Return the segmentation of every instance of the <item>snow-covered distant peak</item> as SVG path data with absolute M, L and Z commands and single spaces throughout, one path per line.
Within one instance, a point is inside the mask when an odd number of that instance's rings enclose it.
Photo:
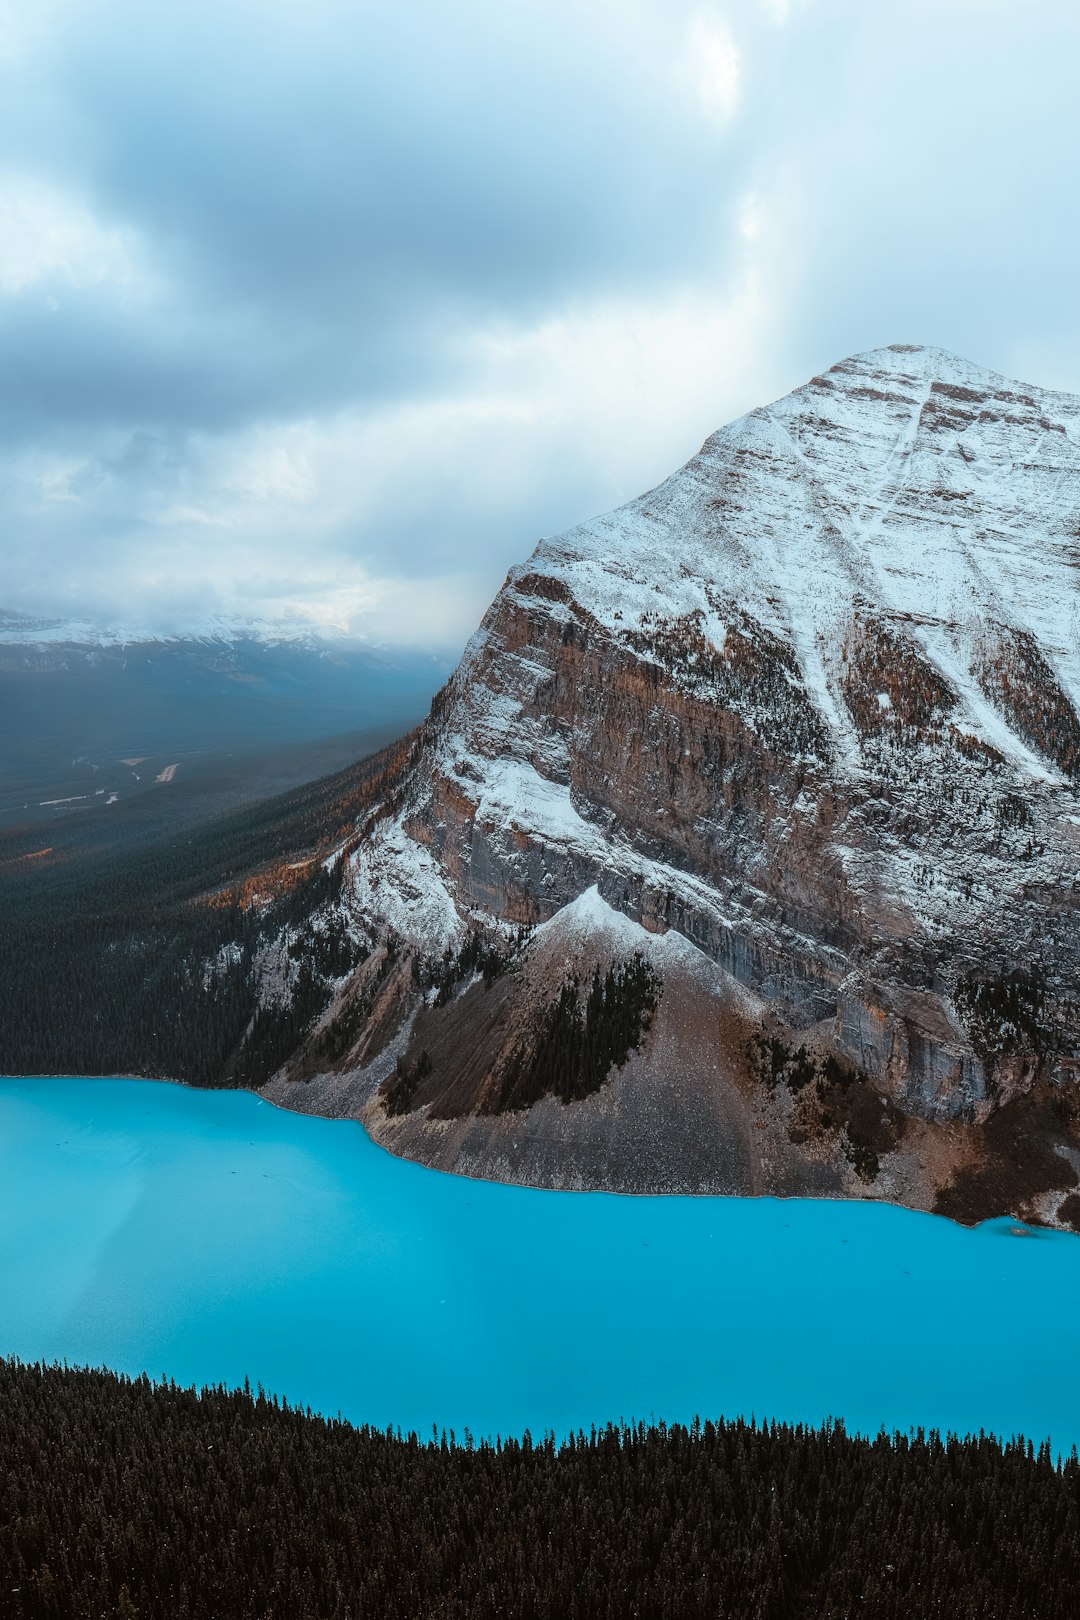
M 135 641 L 149 641 L 160 639 L 147 630 L 108 628 L 84 619 L 38 616 L 0 610 L 0 645 L 35 646 L 77 645 L 84 646 L 116 646 Z
M 605 901 L 598 885 L 594 883 L 534 930 L 529 944 L 533 957 L 570 964 L 588 959 L 626 960 L 638 954 L 662 973 L 677 968 L 715 978 L 716 970 L 709 957 L 675 927 L 657 931 L 645 928 L 641 923 Z M 744 997 L 746 993 L 731 984 L 732 993 Z
M 25 614 L 0 610 L 0 645 L 53 647 L 68 645 L 102 648 L 157 644 L 258 642 L 268 645 L 293 644 L 311 646 L 346 644 L 356 648 L 375 646 L 365 637 L 332 627 L 314 626 L 307 620 L 266 620 L 238 615 L 214 614 L 167 629 L 136 621 L 103 622 L 84 618 Z

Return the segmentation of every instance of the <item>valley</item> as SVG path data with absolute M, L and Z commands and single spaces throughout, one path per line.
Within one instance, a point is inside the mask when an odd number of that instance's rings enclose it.
M 146 631 L 124 632 L 0 613 L 0 848 L 35 826 L 52 833 L 90 812 L 93 825 L 74 836 L 92 846 L 120 839 L 143 821 L 161 827 L 213 814 L 323 775 L 390 741 L 423 715 L 448 669 L 439 657 L 409 649 L 373 648 L 358 638 L 326 637 L 279 628 L 207 629 L 206 634 L 149 638 Z
M 12 990 L 0 1050 L 12 1072 L 136 1072 L 253 1089 L 294 1111 L 360 1119 L 376 1142 L 426 1165 L 530 1185 L 639 1192 L 807 1195 L 895 1202 L 972 1221 L 998 1216 L 1080 1230 L 1080 913 L 1080 740 L 1076 570 L 1080 496 L 1080 400 L 1012 382 L 939 350 L 900 345 L 854 357 L 713 435 L 683 470 L 628 506 L 542 544 L 507 580 L 423 724 L 371 758 L 307 788 L 204 823 L 185 841 L 149 841 L 137 860 L 97 865 L 88 884 L 32 829 L 4 872 L 10 899 L 0 938 Z M 53 1002 L 48 963 L 70 989 Z M 184 766 L 157 796 L 181 791 Z

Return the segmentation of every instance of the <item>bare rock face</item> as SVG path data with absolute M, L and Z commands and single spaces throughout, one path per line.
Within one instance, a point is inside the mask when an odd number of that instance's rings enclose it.
M 419 961 L 452 958 L 475 935 L 508 952 L 515 930 L 546 924 L 595 885 L 605 905 L 656 937 L 672 931 L 707 963 L 717 1017 L 710 1035 L 695 1012 L 694 1057 L 650 1139 L 664 1187 L 799 1190 L 798 1161 L 808 1189 L 871 1190 L 867 1167 L 903 1154 L 893 1120 L 909 1121 L 922 1158 L 876 1192 L 926 1204 L 949 1178 L 977 1176 L 980 1129 L 1027 1098 L 1058 1098 L 1066 1156 L 1080 1044 L 1080 400 L 1015 384 L 939 351 L 899 345 L 854 358 L 715 434 L 680 472 L 630 505 L 542 545 L 508 579 L 431 713 L 413 772 L 352 854 L 350 895 L 356 927 L 374 936 L 389 929 Z M 464 1109 L 452 1130 L 419 1099 L 402 1125 L 373 1091 L 363 1104 L 369 1126 L 410 1154 L 449 1166 L 496 1165 L 515 1179 L 637 1186 L 645 1149 L 595 1150 L 586 1176 L 572 1146 L 593 1100 L 536 1103 L 561 1121 L 540 1159 L 522 1163 L 497 1148 L 507 1121 Z M 761 1176 L 762 1150 L 743 1145 L 714 1176 L 693 1153 L 666 1152 L 693 1113 L 694 1063 L 708 1087 L 703 1038 L 768 1138 L 783 1143 L 784 1174 Z M 783 1121 L 773 1103 L 789 1059 L 762 1081 L 752 1043 L 774 1027 L 781 1052 L 812 1054 L 818 1101 L 853 1077 L 876 1099 L 879 1146 L 856 1151 L 854 1114 L 822 1157 L 834 1121 L 816 1125 L 797 1085 Z M 624 1116 L 646 1114 L 654 1028 L 631 1063 L 637 1102 L 619 1101 Z M 1047 1185 L 1027 1193 L 1029 1211 L 1053 1219 Z M 402 1006 L 402 1053 L 425 986 L 419 972 L 413 1009 Z M 736 1038 L 724 1013 L 743 995 L 749 1002 Z M 1077 1177 L 1060 1155 L 1062 1199 Z M 438 1028 L 431 1027 L 426 1050 L 438 1068 Z

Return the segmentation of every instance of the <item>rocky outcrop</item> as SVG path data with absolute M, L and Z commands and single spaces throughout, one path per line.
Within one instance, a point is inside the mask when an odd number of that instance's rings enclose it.
M 1006 1106 L 1074 1086 L 1080 1064 L 1080 595 L 1080 401 L 1022 386 L 933 350 L 899 346 L 854 358 L 715 435 L 679 473 L 629 506 L 538 547 L 524 567 L 513 570 L 431 715 L 414 772 L 350 857 L 354 923 L 372 935 L 388 930 L 419 963 L 453 957 L 475 933 L 510 956 L 515 929 L 547 924 L 594 885 L 605 904 L 655 936 L 674 934 L 708 964 L 717 1016 L 712 1046 L 749 1109 L 771 1102 L 722 1009 L 749 995 L 758 1026 L 773 1019 L 784 1043 L 872 1089 L 878 1109 L 909 1122 L 929 1164 L 932 1129 L 977 1131 Z M 603 1102 L 542 1103 L 546 1149 L 530 1171 L 499 1146 L 510 1127 L 478 1111 L 436 1121 L 429 1102 L 393 1123 L 374 1088 L 363 1105 L 370 1126 L 407 1153 L 449 1166 L 475 1164 L 523 1179 L 645 1186 L 646 1151 L 594 1147 L 587 1175 L 579 1151 Z M 692 1117 L 672 1101 L 644 1134 L 665 1160 L 664 1185 L 760 1187 L 762 1175 L 703 1169 L 672 1120 Z M 613 1077 L 624 1120 L 649 1116 L 649 1084 L 660 1084 L 655 1033 L 630 1064 L 636 1089 Z M 802 1122 L 783 1152 L 819 1188 L 822 1132 Z M 707 1085 L 708 1062 L 698 1051 L 682 1065 L 681 1095 Z M 858 1153 L 837 1159 L 825 1181 L 859 1179 Z M 901 1197 L 926 1203 L 946 1171 L 939 1168 Z M 890 1125 L 889 1145 L 862 1152 L 862 1169 L 902 1150 Z M 413 1008 L 402 1007 L 400 1039 L 425 995 L 419 970 Z M 766 1184 L 796 1189 L 796 1170 Z

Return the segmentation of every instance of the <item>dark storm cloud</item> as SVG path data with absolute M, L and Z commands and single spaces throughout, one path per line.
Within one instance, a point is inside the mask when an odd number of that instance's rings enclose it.
M 521 319 L 604 288 L 648 285 L 718 247 L 723 219 L 713 204 L 724 146 L 617 28 L 617 16 L 554 8 L 477 5 L 149 7 L 115 3 L 67 10 L 29 64 L 38 84 L 11 86 L 3 134 L 9 160 L 34 163 L 37 149 L 52 149 L 51 174 L 92 198 L 97 212 L 136 230 L 162 287 L 148 309 L 117 309 L 93 288 L 55 308 L 24 301 L 0 335 L 12 360 L 0 376 L 0 419 L 9 433 L 42 421 L 135 422 L 205 427 L 395 395 L 430 383 L 454 365 L 452 338 L 480 316 Z
M 538 537 L 633 495 L 668 472 L 719 424 L 856 350 L 895 340 L 932 342 L 1046 385 L 1080 388 L 1080 335 L 1073 309 L 1080 231 L 1075 175 L 1080 14 L 1070 0 L 913 0 L 899 7 L 844 0 L 412 0 L 344 4 L 344 0 L 161 0 L 16 0 L 0 11 L 0 521 L 7 536 L 0 606 L 73 610 L 175 627 L 208 611 L 298 612 L 449 646 L 460 643 L 506 570 Z
M 180 292 L 161 295 L 136 310 L 117 303 L 108 287 L 41 291 L 0 303 L 0 430 L 8 442 L 43 435 L 65 443 L 84 441 L 85 431 L 145 424 L 156 428 L 216 431 L 261 418 L 328 409 L 345 400 L 391 399 L 447 368 L 439 343 L 442 332 L 429 309 L 398 312 L 396 328 L 373 311 L 361 332 L 320 299 L 309 314 L 302 299 L 294 312 L 282 297 L 273 309 L 245 303 L 237 289 L 232 302 L 188 284 Z

